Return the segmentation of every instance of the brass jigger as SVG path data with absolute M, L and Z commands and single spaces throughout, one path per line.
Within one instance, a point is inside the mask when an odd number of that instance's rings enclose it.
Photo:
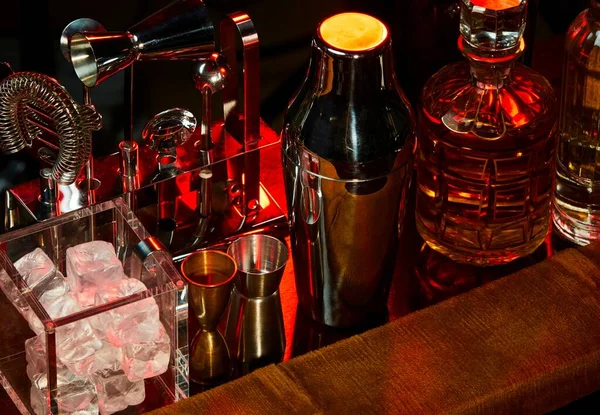
M 283 358 L 286 343 L 281 304 L 278 288 L 288 259 L 288 250 L 286 245 L 275 237 L 257 234 L 239 238 L 230 245 L 228 253 L 236 262 L 238 269 L 234 284 L 230 309 L 228 314 L 225 335 L 237 375 L 245 374 L 268 364 L 280 362 Z
M 182 264 L 182 273 L 188 284 L 188 296 L 190 306 L 202 329 L 194 337 L 191 346 L 190 379 L 194 382 L 205 385 L 214 385 L 224 382 L 229 378 L 231 371 L 231 362 L 229 352 L 224 339 L 217 329 L 218 324 L 229 302 L 233 281 L 237 271 L 236 263 L 229 255 L 218 251 L 199 251 L 187 257 Z

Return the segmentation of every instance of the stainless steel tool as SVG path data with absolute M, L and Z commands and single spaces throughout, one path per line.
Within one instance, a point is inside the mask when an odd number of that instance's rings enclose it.
M 319 27 L 313 39 L 311 61 L 305 82 L 288 108 L 282 133 L 282 156 L 288 206 L 296 283 L 301 309 L 315 320 L 331 326 L 346 327 L 363 325 L 385 314 L 387 294 L 394 269 L 399 230 L 404 222 L 416 143 L 414 115 L 397 82 L 393 66 L 391 38 L 386 27 L 376 19 L 366 16 L 374 30 L 358 31 L 355 35 L 363 42 L 378 41 L 369 48 L 349 51 L 331 46 Z M 348 40 L 343 34 L 333 40 Z M 329 28 L 342 28 L 348 25 L 334 25 Z
M 139 60 L 161 60 L 194 59 L 208 55 L 214 51 L 214 28 L 204 4 L 201 0 L 180 0 L 174 2 L 123 32 L 110 31 L 84 30 L 71 36 L 70 43 L 71 60 L 77 75 L 84 85 L 93 87 Z
M 201 92 L 203 111 L 201 121 L 201 130 L 200 139 L 195 144 L 199 152 L 199 156 L 205 163 L 199 174 L 200 184 L 197 201 L 198 223 L 194 236 L 200 241 L 208 231 L 212 208 L 213 186 L 213 172 L 210 164 L 213 159 L 211 152 L 214 146 L 212 139 L 212 127 L 213 123 L 212 110 L 212 95 L 224 89 L 230 77 L 230 69 L 224 56 L 214 52 L 209 58 L 200 60 L 193 68 L 193 79 L 196 89 Z
M 249 16 L 241 12 L 226 16 L 220 26 L 220 49 L 226 58 L 213 54 L 214 40 L 207 39 L 214 31 L 202 2 L 178 0 L 141 25 L 135 25 L 129 32 L 135 34 L 146 33 L 146 43 L 150 33 L 163 33 L 169 25 L 175 37 L 171 43 L 163 43 L 159 53 L 139 57 L 140 61 L 148 59 L 189 59 L 191 68 L 201 60 L 207 64 L 196 76 L 211 73 L 217 77 L 213 86 L 211 78 L 205 81 L 203 100 L 223 98 L 223 111 L 207 112 L 211 105 L 206 105 L 202 118 L 203 128 L 197 128 L 190 139 L 176 148 L 176 165 L 161 165 L 163 175 L 157 176 L 157 152 L 143 143 L 136 144 L 131 133 L 131 68 L 138 63 L 127 67 L 125 105 L 130 110 L 126 112 L 125 140 L 120 144 L 116 153 L 94 160 L 94 180 L 104 184 L 86 196 L 80 188 L 58 184 L 60 214 L 122 196 L 149 229 L 153 229 L 162 217 L 176 206 L 175 217 L 169 216 L 172 220 L 164 239 L 176 259 L 180 260 L 197 249 L 224 243 L 248 232 L 255 232 L 266 229 L 287 232 L 285 217 L 278 203 L 261 183 L 260 152 L 273 151 L 279 139 L 276 133 L 259 119 L 259 87 L 258 36 Z M 46 218 L 38 213 L 41 209 L 39 181 L 19 185 L 10 190 L 14 203 L 21 207 L 20 226 Z M 58 154 L 58 143 L 52 120 L 42 111 L 31 106 L 32 117 L 27 121 L 40 130 L 38 147 L 31 148 L 44 163 Z M 110 56 L 99 40 L 89 43 L 95 58 Z M 203 31 L 190 35 L 197 43 L 190 47 L 189 37 L 180 38 L 178 34 L 191 28 L 204 27 Z M 101 37 L 107 33 L 98 28 L 80 32 L 85 37 Z M 71 35 L 68 47 L 73 63 L 77 61 Z M 103 75 L 117 73 L 116 69 L 99 73 L 98 82 Z M 173 192 L 158 192 L 158 185 Z M 217 95 L 207 93 L 216 91 L 223 90 Z M 101 64 L 98 69 L 109 69 Z M 155 24 L 162 27 L 151 28 Z
M 286 244 L 275 238 L 261 233 L 242 237 L 233 242 L 228 249 L 228 253 L 236 262 L 237 270 L 225 332 L 225 336 L 237 374 L 241 375 L 268 364 L 282 361 L 286 344 L 281 303 L 278 289 L 288 258 L 288 250 Z
M 71 53 L 71 37 L 75 34 L 84 31 L 92 31 L 97 33 L 106 32 L 106 29 L 98 22 L 92 19 L 86 18 L 81 18 L 73 21 L 63 29 L 60 39 L 60 45 L 61 51 L 64 57 L 68 62 L 72 62 Z M 94 179 L 94 157 L 91 153 L 89 158 L 85 165 L 84 173 L 85 173 L 84 179 L 88 188 L 92 189 L 92 182 Z M 85 105 L 92 105 L 91 93 L 91 89 L 89 86 L 83 85 L 83 100 Z M 90 190 L 90 198 L 93 199 L 95 195 L 94 191 Z
M 52 177 L 58 184 L 67 185 L 74 183 L 91 152 L 91 131 L 101 129 L 101 118 L 93 106 L 77 104 L 63 86 L 53 79 L 45 75 L 29 72 L 19 72 L 6 77 L 0 84 L 0 149 L 5 153 L 10 154 L 21 150 L 31 145 L 41 131 L 36 122 L 40 119 L 40 111 L 52 120 L 59 142 L 59 150 L 57 158 L 52 169 Z
M 228 65 L 224 56 L 217 53 L 212 53 L 209 58 L 200 60 L 195 66 L 193 70 L 193 79 L 196 89 L 200 91 L 202 98 L 203 113 L 201 119 L 202 133 L 202 140 L 196 143 L 197 147 L 202 151 L 209 151 L 213 146 L 211 135 L 212 121 L 213 121 L 212 112 L 212 95 L 217 92 L 223 90 L 229 80 L 231 70 Z
M 142 132 L 143 144 L 156 152 L 158 171 L 155 176 L 157 197 L 157 210 L 158 214 L 156 228 L 156 235 L 166 246 L 170 248 L 177 225 L 176 199 L 179 194 L 175 178 L 178 172 L 177 161 L 177 149 L 186 143 L 196 129 L 197 122 L 195 117 L 190 111 L 179 108 L 174 108 L 162 112 L 154 116 L 146 125 Z
M 188 110 L 180 108 L 168 109 L 157 114 L 147 123 L 142 132 L 143 143 L 150 148 L 157 152 L 157 162 L 159 171 L 169 168 L 176 168 L 177 156 L 177 148 L 182 145 L 189 139 L 196 129 L 197 123 L 196 117 Z
M 125 69 L 125 101 L 127 110 L 126 117 L 125 141 L 133 141 L 133 129 L 134 69 L 133 65 L 134 61 L 196 59 L 207 56 L 214 51 L 215 40 L 213 24 L 202 0 L 177 0 L 168 5 L 125 31 L 86 30 L 73 34 L 69 40 L 71 59 L 75 72 L 86 88 L 95 86 L 117 73 Z

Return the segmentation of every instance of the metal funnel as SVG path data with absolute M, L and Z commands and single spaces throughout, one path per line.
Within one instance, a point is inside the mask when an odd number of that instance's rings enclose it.
M 129 30 L 120 32 L 107 32 L 97 31 L 76 33 L 70 38 L 71 60 L 78 77 L 86 87 L 94 87 L 106 79 L 129 66 L 137 60 L 161 60 L 196 59 L 210 55 L 214 50 L 215 44 L 214 27 L 207 10 L 202 0 L 177 0 L 133 26 Z

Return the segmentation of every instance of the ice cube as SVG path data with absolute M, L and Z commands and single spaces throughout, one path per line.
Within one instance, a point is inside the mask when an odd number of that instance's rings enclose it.
M 126 297 L 139 292 L 145 291 L 147 288 L 141 281 L 133 278 L 126 278 L 108 285 L 103 286 L 98 290 L 95 301 L 96 301 L 96 305 L 103 304 L 114 301 L 120 298 Z
M 97 413 L 97 403 L 95 387 L 87 378 L 77 376 L 68 370 L 66 366 L 57 360 L 57 403 L 59 407 L 60 413 L 77 414 L 88 414 Z M 25 346 L 26 359 L 28 363 L 26 371 L 32 383 L 31 394 L 31 403 L 32 407 L 37 414 L 46 414 L 45 397 L 46 390 L 48 386 L 47 369 L 45 350 L 42 340 L 42 336 L 37 336 L 26 341 Z
M 82 376 L 89 372 L 90 368 L 94 361 L 94 353 L 102 347 L 102 343 L 93 331 L 89 323 L 81 321 L 57 329 L 57 353 L 58 359 L 77 375 Z
M 78 376 L 82 376 L 89 372 L 90 365 L 93 363 L 93 354 L 103 346 L 98 336 L 94 332 L 88 320 L 84 319 L 57 328 L 56 333 L 56 339 L 57 357 L 67 368 Z M 51 307 L 46 307 L 48 314 L 54 319 L 67 316 L 82 310 L 71 292 L 52 302 Z M 45 336 L 41 336 L 42 341 L 45 345 Z
M 143 380 L 133 382 L 129 380 L 122 370 L 112 371 L 114 370 L 105 370 L 94 375 L 94 378 L 98 395 L 98 403 L 101 414 L 106 415 L 126 409 L 129 405 L 137 405 L 141 403 L 145 400 L 145 388 Z
M 136 342 L 124 341 L 123 343 L 122 366 L 123 370 L 130 381 L 136 381 L 157 376 L 165 372 L 168 368 L 170 356 L 170 340 L 161 324 L 159 322 L 159 336 L 156 340 Z
M 137 381 L 164 373 L 168 366 L 170 354 L 170 341 L 160 321 L 158 306 L 154 298 L 145 298 L 145 299 L 123 306 L 109 312 L 107 316 L 100 314 L 94 324 L 97 330 L 106 334 L 106 338 L 114 346 L 122 349 L 122 367 L 130 381 Z M 96 306 L 103 304 L 146 290 L 146 286 L 141 281 L 130 278 L 107 286 L 97 292 L 96 297 Z
M 88 379 L 71 383 L 60 388 L 58 388 L 56 402 L 58 406 L 58 411 L 61 415 L 65 414 L 74 415 L 98 415 L 98 399 L 95 387 Z M 30 403 L 32 408 L 37 415 L 48 415 L 46 404 L 46 389 L 39 389 L 32 385 L 30 392 Z
M 63 297 L 70 289 L 68 284 L 62 273 L 60 271 L 56 271 L 56 272 L 52 277 L 48 279 L 42 288 L 44 288 L 36 293 L 39 299 L 41 304 L 45 307 L 52 302 Z
M 60 415 L 62 413 L 68 414 L 87 415 L 98 414 L 98 395 L 94 384 L 88 379 L 80 379 L 70 383 L 66 386 L 58 389 L 57 396 L 57 402 Z
M 46 406 L 46 399 L 45 392 L 43 392 L 32 385 L 30 389 L 30 405 L 36 415 L 47 415 L 48 412 Z
M 31 375 L 41 373 L 46 371 L 46 364 L 45 349 L 41 341 L 40 336 L 35 336 L 25 341 L 25 355 L 28 366 L 31 366 L 33 371 Z M 32 380 L 32 375 L 28 377 Z
M 102 343 L 102 348 L 95 353 L 93 362 L 90 368 L 89 375 L 105 371 L 117 371 L 121 369 L 121 363 L 122 353 L 120 348 L 116 348 L 103 338 Z
M 98 288 L 116 281 L 126 278 L 122 265 L 115 253 L 115 249 L 111 243 L 103 241 L 93 241 L 87 243 L 81 244 L 67 249 L 66 255 L 67 269 L 67 278 L 72 290 L 77 293 L 77 298 L 83 307 L 87 307 L 93 305 L 94 295 Z
M 60 361 L 76 374 L 81 376 L 87 372 L 89 366 L 92 362 L 92 356 L 102 345 L 86 319 L 58 327 L 56 331 L 57 357 Z M 40 293 L 39 300 L 48 315 L 53 319 L 64 317 L 79 312 L 81 308 L 75 298 L 74 294 L 68 291 L 69 287 L 61 273 L 57 271 L 45 284 L 44 291 Z M 36 334 L 43 333 L 43 326 L 40 331 L 36 326 Z M 44 336 L 41 341 L 46 341 Z
M 2 271 L 2 278 L 3 290 L 8 289 L 7 295 L 12 299 L 14 304 L 28 322 L 30 327 L 36 334 L 40 334 L 44 332 L 44 325 L 40 319 L 29 305 L 24 295 L 34 295 L 45 309 L 52 308 L 52 303 L 58 300 L 69 290 L 69 286 L 61 273 L 57 271 L 54 265 L 48 256 L 39 248 L 24 256 L 15 263 L 15 267 L 22 277 L 30 290 L 25 291 L 21 294 L 6 272 Z
M 34 386 L 39 389 L 43 389 L 47 388 L 48 384 L 48 379 L 47 372 L 45 368 L 43 372 L 37 372 L 36 364 L 28 364 L 26 370 L 28 376 Z M 58 387 L 63 387 L 61 386 L 67 385 L 77 380 L 86 379 L 76 375 L 68 370 L 64 365 L 57 363 L 57 383 Z
M 63 317 L 68 316 L 77 312 L 81 311 L 81 308 L 74 297 L 73 293 L 68 292 L 63 295 L 55 298 L 51 297 L 48 300 L 44 306 L 47 313 L 53 320 Z
M 13 264 L 29 288 L 33 290 L 37 285 L 42 284 L 47 279 L 53 277 L 56 271 L 56 267 L 52 261 L 41 248 L 36 248 L 35 250 L 25 255 Z
M 90 284 L 84 281 L 80 286 L 80 291 L 75 293 L 77 301 L 82 308 L 87 308 L 93 306 L 94 302 L 95 295 L 97 290 L 97 286 Z
M 60 361 L 67 366 L 69 370 L 80 376 L 88 372 L 90 366 L 93 361 L 93 354 L 103 346 L 87 320 L 78 321 L 56 328 L 56 334 L 57 356 Z M 56 281 L 47 285 L 49 290 L 42 294 L 40 301 L 51 318 L 56 319 L 81 311 L 80 307 L 72 293 L 68 292 L 64 293 L 66 288 L 64 279 L 58 271 L 55 277 Z M 26 316 L 32 329 L 36 334 L 41 335 L 40 340 L 45 346 L 44 327 L 30 308 Z
M 133 344 L 154 341 L 160 337 L 160 330 L 161 324 L 159 318 L 159 311 L 156 302 L 153 298 L 148 298 L 117 309 L 111 312 L 113 319 L 106 332 L 107 339 L 116 347 L 122 347 L 127 344 Z
M 0 288 L 4 294 L 27 322 L 34 333 L 39 334 L 44 331 L 44 325 L 32 309 L 23 294 L 19 290 L 5 269 L 0 269 Z
M 126 342 L 133 343 L 156 340 L 159 336 L 159 330 L 160 324 L 158 307 L 154 298 L 147 298 L 120 307 L 111 311 L 106 315 L 98 315 L 93 324 L 98 331 L 106 334 L 108 340 L 116 347 L 122 347 Z M 141 281 L 132 278 L 128 278 L 104 287 L 97 292 L 95 304 L 100 305 L 146 290 L 146 286 Z
M 34 385 L 39 389 L 43 389 L 47 387 L 47 364 L 46 351 L 44 347 L 40 336 L 36 336 L 25 341 L 25 350 L 27 365 L 26 372 L 33 385 Z M 70 376 L 68 371 L 64 365 L 57 361 L 57 383 L 60 384 L 68 383 Z
M 35 250 L 25 255 L 14 264 L 17 270 L 27 285 L 40 301 L 44 296 L 49 301 L 63 295 L 69 288 L 62 274 L 56 268 L 53 262 L 45 253 L 42 249 L 36 248 Z
M 45 389 L 47 386 L 47 358 L 43 340 L 43 336 L 38 336 L 28 339 L 25 343 L 25 348 L 27 365 L 26 372 L 32 383 L 39 389 Z M 72 372 L 58 359 L 56 363 L 57 381 L 57 386 L 60 387 L 84 378 L 76 375 Z
M 68 305 L 66 311 L 64 305 L 67 292 L 69 291 L 69 287 L 63 275 L 58 270 L 55 273 L 42 284 L 37 287 L 36 292 L 38 296 L 38 300 L 45 310 L 48 315 L 53 319 L 67 315 L 74 311 L 68 309 Z M 37 334 L 44 332 L 44 327 L 40 320 L 36 317 L 35 319 L 30 315 L 28 320 L 33 331 Z M 32 309 L 31 313 L 35 314 Z

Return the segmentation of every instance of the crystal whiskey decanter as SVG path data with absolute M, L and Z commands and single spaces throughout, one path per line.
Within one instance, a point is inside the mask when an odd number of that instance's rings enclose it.
M 459 47 L 467 61 L 446 66 L 429 80 L 422 93 L 419 126 L 418 180 L 416 226 L 424 240 L 434 249 L 457 261 L 479 265 L 494 265 L 508 262 L 532 252 L 542 243 L 548 233 L 551 202 L 554 186 L 557 105 L 553 89 L 544 77 L 516 62 L 525 49 L 523 34 L 527 9 L 526 0 L 462 0 Z
M 592 0 L 591 8 L 581 13 L 571 25 L 567 35 L 560 118 L 557 172 L 557 186 L 554 200 L 553 221 L 558 232 L 570 241 L 583 245 L 600 238 L 600 56 L 600 1 Z

